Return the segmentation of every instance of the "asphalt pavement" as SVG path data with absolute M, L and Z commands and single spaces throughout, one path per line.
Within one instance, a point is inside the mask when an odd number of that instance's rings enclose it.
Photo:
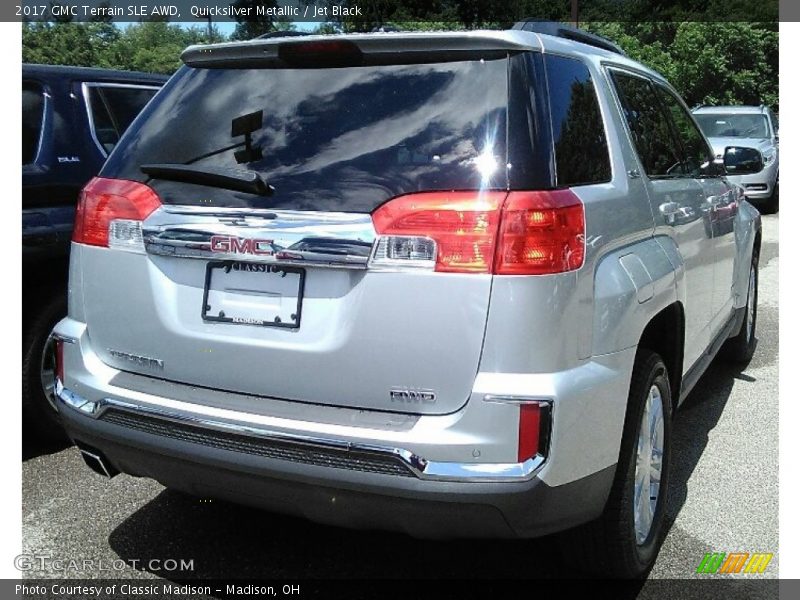
M 87 470 L 74 447 L 42 445 L 25 432 L 23 452 L 23 552 L 70 561 L 91 561 L 88 569 L 45 563 L 25 573 L 25 577 L 152 578 L 367 578 L 452 577 L 477 578 L 568 577 L 575 574 L 574 566 L 559 563 L 552 540 L 457 542 L 421 541 L 397 534 L 343 530 L 226 503 L 193 498 L 167 490 L 156 482 L 121 475 L 109 481 Z M 672 483 L 668 503 L 668 534 L 650 579 L 678 579 L 692 577 L 705 552 L 770 552 L 776 554 L 762 577 L 778 576 L 778 216 L 764 217 L 757 328 L 758 347 L 753 361 L 742 371 L 716 361 L 675 417 Z M 172 570 L 168 559 L 193 561 L 191 571 Z

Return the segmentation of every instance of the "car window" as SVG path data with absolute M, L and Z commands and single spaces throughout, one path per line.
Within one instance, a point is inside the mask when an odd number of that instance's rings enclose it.
M 95 134 L 97 141 L 107 154 L 111 151 L 127 128 L 156 92 L 157 89 L 142 87 L 92 85 L 87 88 L 92 120 Z
M 733 113 L 710 113 L 704 112 L 695 115 L 698 123 L 705 134 L 709 137 L 729 137 L 759 139 L 765 139 L 769 137 L 768 126 L 766 116 L 761 114 Z
M 646 173 L 650 177 L 666 177 L 683 176 L 683 163 L 680 148 L 672 134 L 669 122 L 650 82 L 644 78 L 614 71 L 612 78 L 635 147 Z
M 588 67 L 578 60 L 550 55 L 546 55 L 546 67 L 556 164 L 557 185 L 561 186 L 597 183 L 611 181 L 611 172 L 606 135 L 594 85 Z
M 661 85 L 656 85 L 657 92 L 671 118 L 677 134 L 683 148 L 684 158 L 684 173 L 693 177 L 703 175 L 708 166 L 709 162 L 713 160 L 713 155 L 707 143 L 688 111 L 673 93 Z
M 97 141 L 103 149 L 105 153 L 109 153 L 113 148 L 120 136 L 115 127 L 108 107 L 99 88 L 91 88 L 88 89 L 89 104 L 91 111 L 91 117 L 95 135 Z
M 36 158 L 40 142 L 44 113 L 44 95 L 43 90 L 39 84 L 34 82 L 23 82 L 22 97 L 22 161 L 23 165 L 32 163 Z
M 370 212 L 390 198 L 405 193 L 436 190 L 502 188 L 508 186 L 506 139 L 508 95 L 508 58 L 416 64 L 367 65 L 354 68 L 186 68 L 175 75 L 166 91 L 147 112 L 147 118 L 133 125 L 125 152 L 115 154 L 102 171 L 108 176 L 137 180 L 146 179 L 139 167 L 150 162 L 192 164 L 199 168 L 242 168 L 257 172 L 275 188 L 271 196 L 248 195 L 196 184 L 156 179 L 149 183 L 159 194 L 164 204 L 261 207 L 301 210 L 331 210 L 343 212 Z
M 778 116 L 774 113 L 771 110 L 769 113 L 770 119 L 772 123 L 773 133 L 773 135 L 777 136 L 778 135 L 779 127 Z

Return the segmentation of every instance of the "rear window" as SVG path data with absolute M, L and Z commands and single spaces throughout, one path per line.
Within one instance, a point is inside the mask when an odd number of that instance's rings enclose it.
M 761 114 L 731 113 L 695 113 L 695 118 L 707 137 L 732 137 L 765 139 L 769 137 L 769 129 L 766 116 Z
M 507 58 L 426 64 L 314 69 L 182 69 L 126 140 L 126 144 L 111 155 L 103 175 L 146 181 L 139 167 L 149 163 L 177 163 L 205 167 L 241 168 L 257 171 L 276 191 L 268 197 L 191 184 L 154 179 L 150 182 L 166 204 L 370 212 L 394 195 L 419 191 L 508 187 L 506 164 Z
M 22 87 L 22 165 L 31 164 L 36 158 L 40 142 L 44 113 L 44 98 L 43 91 L 40 85 L 34 82 L 23 82 Z

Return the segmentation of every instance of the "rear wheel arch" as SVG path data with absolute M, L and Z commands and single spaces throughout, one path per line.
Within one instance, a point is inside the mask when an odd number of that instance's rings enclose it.
M 615 478 L 602 515 L 593 521 L 562 533 L 557 538 L 563 556 L 580 564 L 583 569 L 597 576 L 620 578 L 642 577 L 648 572 L 654 562 L 662 541 L 669 478 L 671 415 L 676 407 L 676 400 L 680 395 L 683 356 L 684 322 L 683 305 L 677 301 L 668 305 L 651 317 L 640 336 L 632 366 L 630 385 L 621 437 Z M 643 397 L 658 383 L 663 401 L 663 459 L 656 507 L 644 537 L 640 541 L 636 515 L 637 493 L 641 464 L 639 452 L 642 446 L 639 442 L 646 401 Z M 651 484 L 647 494 L 653 494 Z
M 669 467 L 671 460 L 671 419 L 674 407 L 672 400 L 667 366 L 659 355 L 646 347 L 638 347 L 634 362 L 616 473 L 603 513 L 595 520 L 560 534 L 557 538 L 562 555 L 592 575 L 607 578 L 640 578 L 645 576 L 653 565 L 664 537 L 664 526 L 666 519 L 666 501 L 669 485 Z
M 683 305 L 679 302 L 674 302 L 653 316 L 644 329 L 639 340 L 638 347 L 647 349 L 658 354 L 663 360 L 668 372 L 668 377 L 672 393 L 672 400 L 674 406 L 680 396 L 680 387 L 682 382 L 685 334 L 685 325 Z

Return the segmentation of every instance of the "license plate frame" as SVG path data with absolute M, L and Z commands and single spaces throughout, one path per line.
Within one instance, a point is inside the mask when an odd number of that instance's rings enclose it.
M 204 322 L 279 328 L 286 329 L 296 329 L 300 327 L 305 284 L 306 269 L 298 267 L 231 260 L 207 262 L 204 285 L 203 298 L 201 309 L 201 317 Z M 209 303 L 211 292 L 224 292 L 224 290 L 212 288 L 215 272 L 221 270 L 228 275 L 234 269 L 237 264 L 246 266 L 245 272 L 249 272 L 254 276 L 262 275 L 285 278 L 289 274 L 298 275 L 296 299 L 296 304 L 291 316 L 296 318 L 285 321 L 277 314 L 271 319 L 258 319 L 246 318 L 223 313 L 209 314 L 214 309 Z M 259 270 L 251 270 L 255 268 Z

